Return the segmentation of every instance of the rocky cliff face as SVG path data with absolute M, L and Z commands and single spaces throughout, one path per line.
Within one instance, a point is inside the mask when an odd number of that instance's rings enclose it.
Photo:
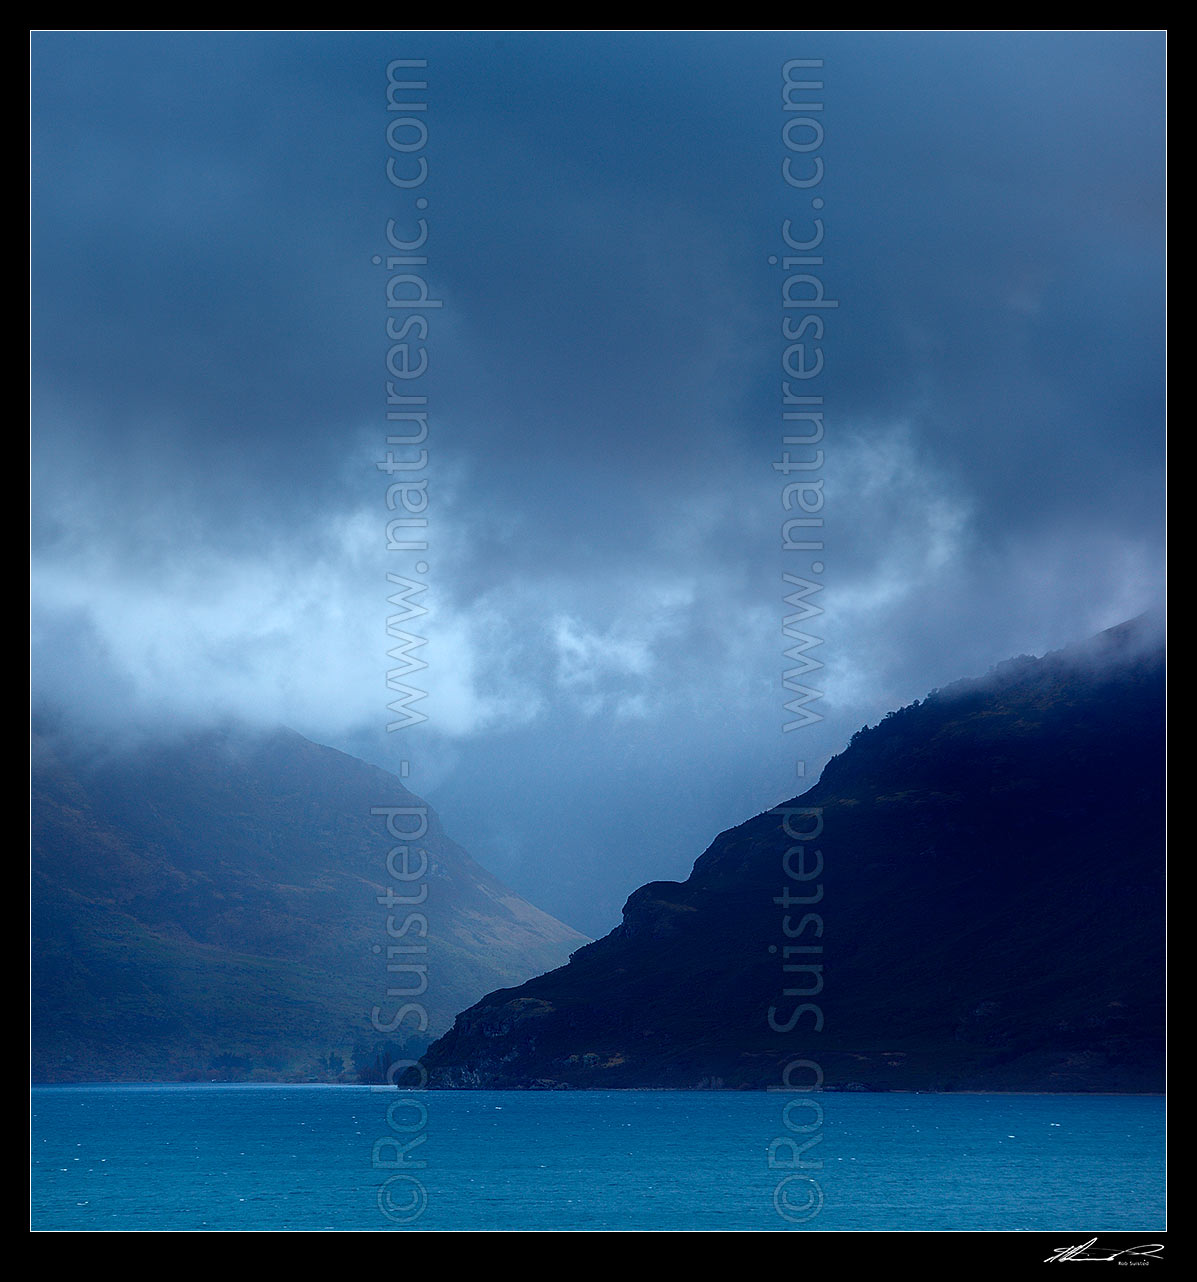
M 683 883 L 652 882 L 628 898 L 621 927 L 575 953 L 569 966 L 490 995 L 463 1013 L 424 1058 L 434 1087 L 764 1087 L 781 1084 L 785 1064 L 798 1057 L 817 1061 L 831 1089 L 1159 1090 L 1163 1082 L 1164 964 L 1164 662 L 1162 632 L 1141 619 L 1057 654 L 1005 663 L 984 679 L 959 682 L 859 733 L 808 793 L 718 836 Z
M 489 990 L 561 964 L 585 938 L 521 899 L 475 862 L 446 835 L 435 812 L 386 772 L 290 732 L 201 734 L 117 751 L 72 746 L 67 734 L 43 728 L 34 737 L 32 784 L 32 1054 L 35 1080 L 353 1079 L 380 1055 L 419 1052 L 461 1009 Z M 397 832 L 427 828 L 387 863 L 400 840 L 387 832 L 387 807 Z M 391 1028 L 404 1001 L 424 1010 L 428 1028 L 414 1010 Z

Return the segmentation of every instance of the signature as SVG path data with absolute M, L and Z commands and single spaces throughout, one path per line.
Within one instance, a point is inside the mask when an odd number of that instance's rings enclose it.
M 1106 1253 L 1100 1249 L 1092 1250 L 1099 1239 L 1095 1237 L 1080 1245 L 1058 1249 L 1043 1262 L 1101 1261 L 1110 1262 L 1125 1256 L 1161 1257 L 1164 1247 L 1162 1243 L 1147 1243 Z

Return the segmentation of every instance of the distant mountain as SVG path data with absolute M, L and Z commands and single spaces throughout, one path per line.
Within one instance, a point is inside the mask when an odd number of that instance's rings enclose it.
M 266 735 L 212 732 L 110 752 L 71 746 L 67 731 L 39 724 L 34 733 L 32 768 L 32 1071 L 38 1081 L 242 1078 L 351 1080 L 384 1070 L 389 1058 L 418 1053 L 465 1007 L 487 991 L 558 965 L 587 939 L 513 894 L 446 836 L 436 815 L 389 773 L 285 730 Z M 387 861 L 397 844 L 377 807 L 407 808 L 392 819 L 395 830 L 414 833 L 426 819 L 428 830 Z M 404 1000 L 425 1007 L 430 1025 L 421 1036 L 416 1011 L 391 1028 Z M 395 964 L 413 968 L 388 976 L 388 947 Z M 417 903 L 385 905 L 388 891 Z M 388 998 L 390 987 L 404 988 L 411 997 Z
M 982 679 L 961 681 L 858 732 L 808 793 L 718 836 L 684 881 L 646 884 L 628 898 L 621 925 L 550 974 L 489 995 L 463 1014 L 423 1059 L 435 1087 L 781 1087 L 784 1065 L 798 1057 L 816 1062 L 831 1089 L 1154 1091 L 1163 1088 L 1165 799 L 1165 676 L 1162 626 L 1141 618 L 1067 651 L 1007 662 Z

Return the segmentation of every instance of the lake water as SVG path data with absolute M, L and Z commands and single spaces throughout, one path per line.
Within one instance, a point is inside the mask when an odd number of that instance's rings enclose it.
M 35 1230 L 830 1230 L 1161 1230 L 1166 1227 L 1164 1187 L 1165 1104 L 1159 1097 L 725 1093 L 721 1092 L 401 1093 L 364 1086 L 152 1086 L 35 1087 L 31 1096 L 31 1224 Z M 811 1143 L 804 1157 L 823 1166 L 802 1172 L 768 1165 L 769 1145 L 778 1138 Z M 373 1163 L 401 1160 L 398 1144 L 415 1142 L 407 1156 L 426 1165 L 402 1169 Z M 776 1161 L 792 1160 L 796 1148 L 784 1142 L 773 1148 Z

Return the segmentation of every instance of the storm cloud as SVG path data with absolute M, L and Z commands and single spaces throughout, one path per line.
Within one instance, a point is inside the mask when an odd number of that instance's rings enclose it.
M 82 734 L 237 720 L 292 728 L 393 769 L 402 758 L 456 840 L 523 894 L 589 934 L 609 930 L 626 895 L 645 880 L 682 876 L 717 832 L 800 791 L 862 723 L 1017 653 L 1042 653 L 1160 604 L 1164 589 L 1164 36 L 1150 33 L 974 34 L 172 34 L 37 33 L 32 39 L 32 583 L 34 699 L 61 708 Z M 428 586 L 419 598 L 421 725 L 388 734 L 385 472 L 385 223 L 407 211 L 386 179 L 386 67 L 393 58 L 427 59 L 427 277 L 442 305 L 429 322 Z M 819 722 L 787 735 L 781 492 L 782 219 L 810 216 L 782 179 L 782 66 L 791 58 L 822 59 L 823 284 L 839 306 L 825 313 L 824 557 L 815 623 Z

